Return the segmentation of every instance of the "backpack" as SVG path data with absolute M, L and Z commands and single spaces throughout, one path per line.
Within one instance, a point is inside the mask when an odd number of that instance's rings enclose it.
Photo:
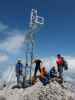
M 64 70 L 68 70 L 68 65 L 66 61 L 64 60 L 63 62 L 63 66 Z

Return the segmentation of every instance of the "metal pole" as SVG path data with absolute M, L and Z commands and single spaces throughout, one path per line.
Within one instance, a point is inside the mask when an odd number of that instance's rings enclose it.
M 26 51 L 26 59 L 25 70 L 24 82 L 24 87 L 26 84 L 26 75 L 27 77 L 26 73 L 28 62 L 28 56 Z
M 31 46 L 32 44 L 31 51 L 31 61 L 30 72 L 30 82 L 32 86 L 32 67 L 33 55 L 33 41 L 31 41 Z
M 24 68 L 25 72 L 23 78 L 23 87 L 26 87 L 26 76 L 27 78 L 26 72 L 28 65 L 28 44 L 26 44 L 26 49 L 25 56 L 26 60 L 25 63 L 25 70 Z

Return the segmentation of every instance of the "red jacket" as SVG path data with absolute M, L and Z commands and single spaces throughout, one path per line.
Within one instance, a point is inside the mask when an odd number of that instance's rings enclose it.
M 63 64 L 63 60 L 61 58 L 57 58 L 56 62 L 58 66 L 59 65 L 62 65 Z

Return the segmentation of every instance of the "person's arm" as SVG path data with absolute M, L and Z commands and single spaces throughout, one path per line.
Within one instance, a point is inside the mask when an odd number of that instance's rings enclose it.
M 40 62 L 40 68 L 43 64 L 43 62 Z
M 37 61 L 33 60 L 32 63 L 33 64 Z

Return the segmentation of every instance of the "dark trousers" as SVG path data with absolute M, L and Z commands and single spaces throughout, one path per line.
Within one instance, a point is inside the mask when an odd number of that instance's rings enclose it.
M 35 77 L 36 78 L 37 71 L 39 70 L 41 73 L 40 64 L 39 66 L 35 66 L 34 78 Z
M 49 73 L 48 73 L 43 80 L 40 80 L 43 84 L 44 85 L 48 84 L 50 79 L 51 78 Z
M 63 75 L 63 69 L 62 65 L 58 65 L 58 67 L 59 77 L 61 77 L 62 79 Z

